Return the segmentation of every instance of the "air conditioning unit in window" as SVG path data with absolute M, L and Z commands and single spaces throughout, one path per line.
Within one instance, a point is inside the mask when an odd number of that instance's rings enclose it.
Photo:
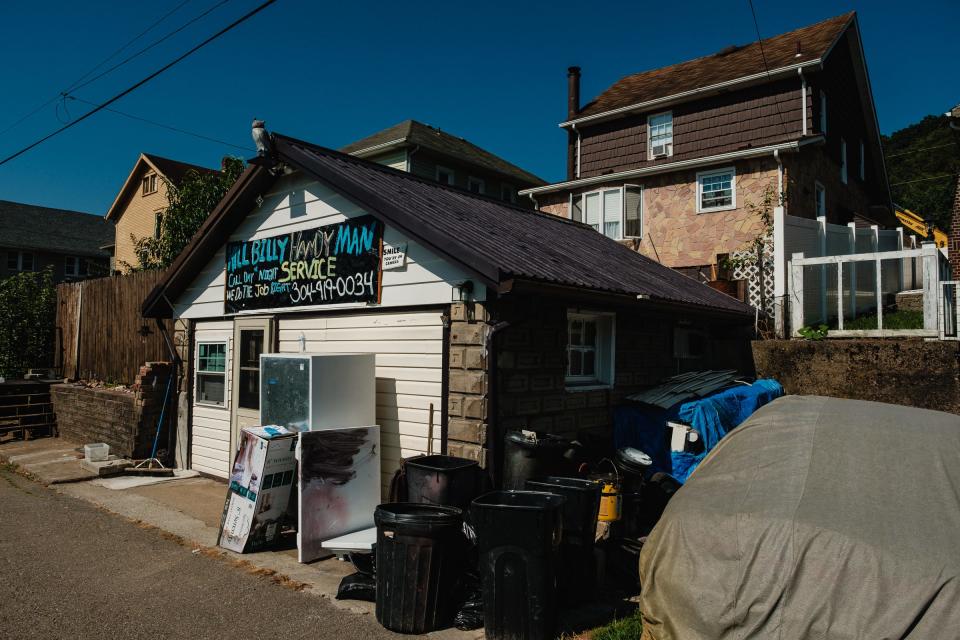
M 656 145 L 652 146 L 652 156 L 655 158 L 665 157 L 669 155 L 671 146 L 668 142 L 664 144 Z

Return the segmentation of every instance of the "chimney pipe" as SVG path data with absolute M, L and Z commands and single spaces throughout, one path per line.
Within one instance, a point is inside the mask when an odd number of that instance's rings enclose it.
M 580 72 L 581 70 L 579 66 L 572 66 L 568 68 L 568 101 L 567 120 L 571 120 L 575 118 L 579 112 L 580 108 Z M 567 163 L 567 179 L 571 180 L 577 177 L 577 167 L 576 150 L 578 133 L 572 128 L 567 130 L 568 138 Z
M 574 119 L 580 110 L 580 84 L 581 68 L 578 66 L 572 66 L 568 68 L 568 108 L 567 115 L 568 119 Z

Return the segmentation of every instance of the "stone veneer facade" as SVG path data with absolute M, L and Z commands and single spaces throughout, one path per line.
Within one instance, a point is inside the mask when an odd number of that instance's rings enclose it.
M 736 171 L 736 208 L 722 211 L 697 213 L 697 175 L 701 170 L 680 171 L 630 180 L 588 186 L 574 191 L 577 195 L 606 187 L 619 186 L 624 183 L 643 186 L 643 239 L 624 239 L 622 243 L 667 266 L 675 268 L 702 266 L 716 264 L 718 254 L 730 253 L 745 246 L 755 237 L 762 227 L 761 219 L 747 207 L 750 202 L 759 204 L 768 185 L 777 188 L 777 165 L 772 156 L 719 165 L 704 171 L 733 166 Z M 569 192 L 537 195 L 542 211 L 568 218 Z

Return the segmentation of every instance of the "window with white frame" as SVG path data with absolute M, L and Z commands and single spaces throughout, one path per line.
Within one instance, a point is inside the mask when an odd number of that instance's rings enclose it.
M 848 180 L 847 148 L 845 140 L 841 137 L 840 146 L 840 178 L 842 183 L 846 184 Z
M 25 271 L 35 271 L 35 257 L 33 253 L 20 251 L 10 251 L 7 256 L 7 270 L 14 271 L 20 272 Z
M 621 239 L 635 237 L 642 237 L 642 187 L 638 185 L 625 185 L 621 187 L 609 188 L 570 196 L 570 219 L 586 223 L 611 239 Z
M 512 203 L 516 203 L 516 190 L 513 186 L 506 184 L 501 184 L 501 200 Z
M 863 141 L 861 138 L 860 143 L 860 180 L 867 180 L 867 162 L 866 149 L 863 145 Z
M 65 256 L 64 272 L 67 277 L 74 277 L 85 276 L 88 272 L 88 266 L 86 258 L 75 256 Z
M 436 168 L 436 180 L 442 184 L 450 185 L 454 185 L 455 181 L 455 175 L 453 170 L 438 165 Z
M 733 167 L 723 169 L 697 173 L 697 213 L 732 209 L 736 207 L 736 175 Z
M 820 94 L 820 133 L 824 135 L 827 131 L 827 97 L 825 92 L 821 89 Z
M 649 159 L 653 159 L 658 157 L 671 156 L 673 148 L 672 139 L 673 134 L 672 123 L 672 112 L 650 115 L 647 120 Z
M 485 194 L 485 181 L 479 178 L 472 176 L 468 176 L 468 190 L 474 193 L 481 194 Z
M 158 188 L 158 179 L 157 174 L 151 173 L 143 177 L 142 182 L 142 195 L 145 196 L 157 192 Z
M 155 212 L 154 237 L 155 239 L 159 239 L 161 237 L 162 229 L 162 224 L 163 220 L 164 210 L 159 210 Z
M 826 216 L 825 189 L 821 183 L 817 182 L 815 184 L 815 209 L 817 217 Z
M 568 333 L 567 340 L 567 371 L 565 380 L 568 388 L 606 386 L 612 385 L 614 377 L 614 356 L 615 350 L 614 315 L 607 313 L 586 312 L 577 310 L 569 310 L 567 314 Z
M 196 387 L 196 403 L 220 406 L 224 406 L 225 402 L 226 356 L 227 345 L 226 341 L 208 342 L 197 342 Z

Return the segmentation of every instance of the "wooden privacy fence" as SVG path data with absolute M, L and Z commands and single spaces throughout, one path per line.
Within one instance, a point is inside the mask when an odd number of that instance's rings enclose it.
M 146 296 L 162 279 L 164 271 L 146 271 L 57 285 L 57 363 L 62 369 L 62 376 L 73 379 L 93 379 L 125 384 L 132 384 L 140 367 L 146 361 L 170 361 L 170 355 L 155 320 L 143 318 L 140 313 L 141 304 Z M 172 321 L 164 321 L 169 334 L 174 334 Z

